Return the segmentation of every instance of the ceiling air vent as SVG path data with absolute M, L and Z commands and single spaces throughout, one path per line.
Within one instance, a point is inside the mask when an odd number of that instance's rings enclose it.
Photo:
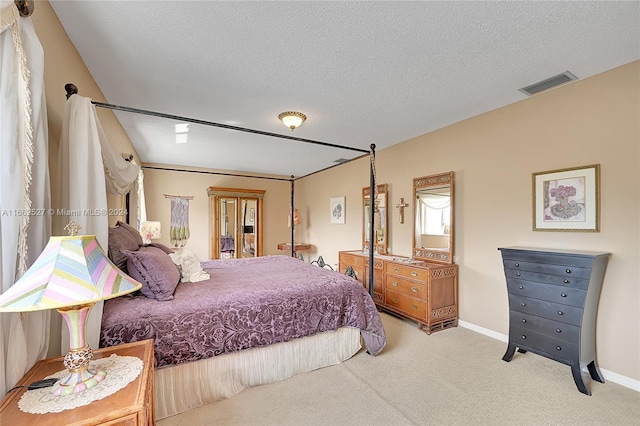
M 549 78 L 539 82 L 535 83 L 519 89 L 519 91 L 524 93 L 530 96 L 535 94 L 549 89 L 579 78 L 568 71 L 563 73 Z

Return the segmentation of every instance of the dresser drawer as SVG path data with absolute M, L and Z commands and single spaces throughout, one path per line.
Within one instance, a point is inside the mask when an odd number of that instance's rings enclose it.
M 519 347 L 525 346 L 537 353 L 547 354 L 553 358 L 565 360 L 570 362 L 578 358 L 579 350 L 579 346 L 573 343 L 543 335 L 530 330 L 524 329 L 517 327 L 510 327 L 509 340 Z
M 533 282 L 519 279 L 507 278 L 508 293 L 514 295 L 530 297 L 566 305 L 574 306 L 580 308 L 584 306 L 586 295 L 586 290 L 549 284 L 545 284 L 538 282 Z
M 574 287 L 586 290 L 588 287 L 589 279 L 585 278 L 581 278 L 567 274 L 563 275 L 559 275 L 527 271 L 515 269 L 506 269 L 504 270 L 506 278 L 515 278 L 535 282 L 552 284 L 560 286 Z
M 519 329 L 531 331 L 572 343 L 578 344 L 580 336 L 580 327 L 528 314 L 512 310 L 510 310 L 510 325 Z
M 568 324 L 580 326 L 581 324 L 583 309 L 542 300 L 520 296 L 519 295 L 509 294 L 509 305 L 511 310 L 535 315 Z
M 533 250 L 519 250 L 511 248 L 501 248 L 503 259 L 518 262 L 529 262 L 533 263 L 590 268 L 593 262 L 593 256 L 601 253 L 582 253 L 584 254 L 563 252 L 559 253 L 554 253 L 551 251 L 546 251 L 542 252 Z
M 589 279 L 591 275 L 591 269 L 565 265 L 535 263 L 517 260 L 504 259 L 503 263 L 505 271 L 510 269 L 520 271 L 526 271 L 544 274 L 557 275 L 568 278 L 571 277 Z
M 387 274 L 386 277 L 386 285 L 390 290 L 395 291 L 411 296 L 422 299 L 427 299 L 427 293 L 426 284 L 410 280 L 400 277 Z
M 429 277 L 429 269 L 419 269 L 411 266 L 403 265 L 392 263 L 387 262 L 385 271 L 390 274 L 423 281 L 427 281 Z
M 385 300 L 386 304 L 402 311 L 410 315 L 421 318 L 426 318 L 427 307 L 426 302 L 399 292 L 387 290 Z
M 355 256 L 350 254 L 340 253 L 339 256 L 339 260 L 344 263 L 348 266 L 356 267 L 359 266 L 364 266 L 364 258 L 359 256 Z

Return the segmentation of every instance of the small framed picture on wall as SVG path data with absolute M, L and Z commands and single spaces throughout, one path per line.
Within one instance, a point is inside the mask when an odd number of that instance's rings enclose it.
M 341 197 L 332 197 L 330 200 L 330 222 L 337 224 L 345 224 L 345 215 L 346 211 L 345 204 L 345 197 L 343 196 Z

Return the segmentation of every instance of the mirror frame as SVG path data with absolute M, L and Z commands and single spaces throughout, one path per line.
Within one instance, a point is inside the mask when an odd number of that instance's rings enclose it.
M 454 171 L 414 178 L 413 183 L 413 199 L 415 204 L 413 210 L 413 244 L 412 257 L 421 260 L 433 263 L 449 264 L 453 264 L 454 250 L 454 217 Z M 417 228 L 416 218 L 417 200 L 418 191 L 433 188 L 441 188 L 449 185 L 451 202 L 450 206 L 450 226 L 448 242 L 448 250 L 440 249 L 432 249 L 420 247 L 416 240 Z
M 381 254 L 387 254 L 388 246 L 388 239 L 389 229 L 388 218 L 389 214 L 388 207 L 388 184 L 378 184 L 376 186 L 377 194 L 376 199 L 380 199 L 383 197 L 386 210 L 384 227 L 385 231 L 382 243 L 374 243 L 374 253 Z M 362 212 L 363 216 L 362 225 L 362 251 L 367 253 L 371 244 L 365 239 L 368 237 L 366 226 L 368 219 L 364 209 L 368 204 L 367 200 L 371 199 L 370 194 L 371 187 L 367 186 L 362 188 Z
M 210 238 L 211 236 L 210 246 L 211 258 L 215 259 L 219 258 L 220 248 L 220 213 L 219 202 L 221 198 L 233 198 L 237 199 L 240 207 L 242 200 L 250 199 L 258 201 L 254 219 L 257 223 L 255 242 L 255 257 L 259 257 L 263 255 L 263 222 L 264 200 L 265 190 L 258 190 L 238 188 L 214 187 L 209 187 L 207 192 L 210 200 Z M 238 246 L 236 241 L 236 254 Z M 233 236 L 237 236 L 237 231 Z

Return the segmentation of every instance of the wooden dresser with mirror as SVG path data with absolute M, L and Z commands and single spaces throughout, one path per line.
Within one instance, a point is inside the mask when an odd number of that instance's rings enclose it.
M 413 234 L 412 249 L 413 257 L 397 256 L 387 253 L 388 227 L 386 211 L 382 220 L 384 227 L 384 239 L 379 240 L 380 246 L 375 249 L 374 262 L 373 299 L 379 309 L 417 322 L 420 329 L 428 333 L 458 326 L 458 298 L 457 294 L 458 268 L 453 262 L 453 234 L 454 230 L 453 201 L 453 171 L 441 174 L 421 177 L 414 179 Z M 350 266 L 359 280 L 367 290 L 370 282 L 369 263 L 368 224 L 370 220 L 368 216 L 369 192 L 363 190 L 363 245 L 362 250 L 339 252 L 339 270 L 345 273 Z M 387 207 L 387 185 L 377 185 L 384 188 L 384 192 L 378 190 L 378 197 L 384 197 L 378 203 Z

